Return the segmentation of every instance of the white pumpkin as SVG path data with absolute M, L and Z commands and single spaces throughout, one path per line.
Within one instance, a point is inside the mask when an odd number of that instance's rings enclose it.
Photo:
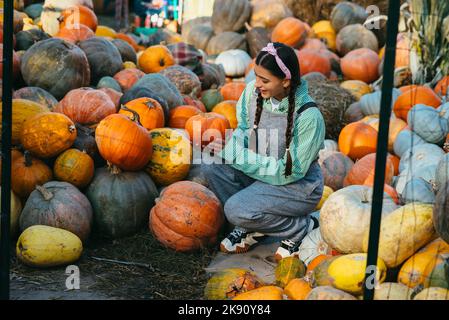
M 404 129 L 399 132 L 394 142 L 393 147 L 394 152 L 398 157 L 402 158 L 405 153 L 412 147 L 426 143 L 427 142 L 418 135 L 412 131 L 408 129 Z
M 221 64 L 225 71 L 226 76 L 231 77 L 241 77 L 245 75 L 245 71 L 248 66 L 251 62 L 251 57 L 245 51 L 238 49 L 234 49 L 232 50 L 225 51 L 219 54 L 215 61 L 216 64 Z
M 437 165 L 441 159 L 445 154 L 441 148 L 434 144 L 424 143 L 425 144 L 416 145 L 406 151 L 401 157 L 399 167 L 399 172 L 401 173 L 409 167 L 411 168 L 410 170 L 414 172 L 417 169 L 431 165 Z
M 299 259 L 303 261 L 306 265 L 306 266 L 318 256 L 321 255 L 328 255 L 332 253 L 332 248 L 323 240 L 320 229 L 321 228 L 317 228 L 306 235 L 307 236 L 303 239 L 299 249 Z
M 364 233 L 369 229 L 372 201 L 372 188 L 368 186 L 354 185 L 341 189 L 331 194 L 320 210 L 320 228 L 323 239 L 330 247 L 339 252 L 349 254 L 362 252 L 362 245 Z M 383 201 L 383 206 L 382 217 L 386 216 L 398 207 L 390 196 L 385 193 Z

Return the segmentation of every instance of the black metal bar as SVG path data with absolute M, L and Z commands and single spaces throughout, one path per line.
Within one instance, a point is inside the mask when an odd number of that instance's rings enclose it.
M 373 300 L 375 287 L 374 288 L 372 278 L 377 269 L 378 249 L 381 221 L 381 217 L 383 201 L 383 194 L 385 174 L 385 169 L 388 147 L 388 136 L 391 111 L 392 92 L 394 85 L 394 71 L 396 52 L 396 44 L 398 31 L 400 4 L 400 0 L 390 0 L 389 5 L 387 29 L 387 37 L 383 78 L 381 100 L 380 119 L 377 145 L 373 198 L 370 223 L 369 239 L 366 271 L 364 285 L 364 300 Z
M 13 0 L 8 0 L 4 2 L 3 49 L 2 102 L 2 134 L 1 138 L 2 164 L 1 168 L 2 172 L 1 191 L 1 228 L 0 251 L 0 299 L 5 300 L 9 300 L 9 284 L 10 254 L 10 219 L 11 197 L 11 138 L 12 116 L 12 100 L 13 46 Z

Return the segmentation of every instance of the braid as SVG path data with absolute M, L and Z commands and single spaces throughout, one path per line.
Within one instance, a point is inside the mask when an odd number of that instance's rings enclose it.
M 255 151 L 258 152 L 258 135 L 257 130 L 261 117 L 261 116 L 263 109 L 263 100 L 264 100 L 261 94 L 262 93 L 259 93 L 256 101 L 256 105 L 257 105 L 254 123 L 254 127 L 251 133 L 250 141 L 255 141 Z M 255 136 L 255 140 L 252 140 L 253 132 Z
M 292 87 L 289 93 L 288 100 L 289 105 L 288 110 L 288 115 L 287 120 L 288 122 L 285 134 L 286 138 L 286 149 L 287 159 L 286 164 L 285 173 L 284 173 L 286 177 L 291 175 L 292 173 L 292 159 L 291 154 L 289 149 L 292 138 L 292 134 L 293 122 L 295 106 L 295 97 L 296 87 Z

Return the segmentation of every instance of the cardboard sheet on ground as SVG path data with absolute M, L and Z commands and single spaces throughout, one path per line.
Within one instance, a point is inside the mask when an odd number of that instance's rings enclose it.
M 219 252 L 205 270 L 209 273 L 213 273 L 224 269 L 233 268 L 241 268 L 246 269 L 255 273 L 266 283 L 273 283 L 275 279 L 274 271 L 277 265 L 274 259 L 274 254 L 278 248 L 280 239 L 271 237 L 265 239 L 259 244 L 246 253 L 240 254 L 227 254 Z

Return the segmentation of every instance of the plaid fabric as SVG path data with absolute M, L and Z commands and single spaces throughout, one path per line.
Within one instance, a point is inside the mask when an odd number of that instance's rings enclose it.
M 199 76 L 203 74 L 201 63 L 203 58 L 200 52 L 192 45 L 187 44 L 182 42 L 171 44 L 166 46 L 171 52 L 175 60 L 175 63 L 185 67 L 189 69 Z

